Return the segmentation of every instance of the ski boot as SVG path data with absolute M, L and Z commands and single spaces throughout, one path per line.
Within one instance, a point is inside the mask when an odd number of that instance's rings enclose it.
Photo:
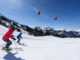
M 13 49 L 4 47 L 3 46 L 2 50 L 11 51 Z

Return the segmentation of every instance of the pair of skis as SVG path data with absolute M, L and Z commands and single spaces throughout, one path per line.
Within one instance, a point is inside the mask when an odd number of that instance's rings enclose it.
M 10 50 L 6 49 L 3 49 L 3 47 L 5 44 L 1 45 L 0 44 L 0 48 L 2 48 L 2 50 L 6 51 L 10 51 L 14 50 L 15 51 L 23 51 L 23 49 L 21 47 L 11 48 L 11 50 Z M 19 45 L 24 46 L 29 46 L 22 43 L 18 43 Z

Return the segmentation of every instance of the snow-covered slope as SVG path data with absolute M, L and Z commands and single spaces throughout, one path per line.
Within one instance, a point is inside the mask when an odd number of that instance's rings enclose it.
M 32 36 L 25 34 L 24 33 L 22 37 L 24 38 L 21 40 L 21 43 L 23 44 L 24 42 L 24 45 L 19 45 L 20 44 L 15 43 L 15 41 L 11 40 L 13 43 L 11 46 L 11 48 L 21 48 L 22 50 L 22 51 L 14 49 L 12 51 L 8 52 L 2 50 L 2 44 L 4 47 L 5 43 L 2 39 L 1 39 L 3 35 L 4 33 L 5 35 L 5 33 L 8 29 L 2 26 L 0 26 L 0 60 L 80 60 L 80 38 L 59 38 L 51 36 L 37 37 Z M 14 32 L 15 37 L 18 33 L 19 32 Z

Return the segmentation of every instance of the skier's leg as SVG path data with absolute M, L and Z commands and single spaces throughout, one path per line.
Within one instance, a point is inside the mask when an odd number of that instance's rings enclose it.
M 7 43 L 5 47 L 5 48 L 9 48 L 9 46 L 13 43 L 9 40 L 3 40 Z
M 18 39 L 17 43 L 21 42 L 20 41 L 20 39 Z

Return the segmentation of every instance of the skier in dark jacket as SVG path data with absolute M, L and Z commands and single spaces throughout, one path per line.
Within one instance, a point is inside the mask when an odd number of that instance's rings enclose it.
M 20 32 L 18 36 L 17 34 L 17 39 L 18 39 L 17 43 L 20 43 L 20 41 L 22 38 L 22 32 Z
M 13 35 L 12 35 L 15 29 L 14 25 L 12 25 L 4 36 L 2 37 L 3 41 L 4 41 L 8 44 L 5 45 L 5 47 L 3 47 L 3 50 L 10 50 L 12 49 L 8 47 L 13 43 L 8 39 L 10 38 L 14 40 L 16 40 Z

